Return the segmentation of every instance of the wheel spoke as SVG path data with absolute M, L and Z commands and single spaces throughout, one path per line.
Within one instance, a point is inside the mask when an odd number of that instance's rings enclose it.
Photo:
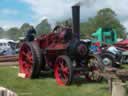
M 26 64 L 26 63 L 24 60 L 22 64 L 23 66 L 24 68 Z
M 30 64 L 26 64 L 27 69 L 28 68 L 31 68 L 31 65 Z
M 22 55 L 26 56 L 26 54 L 23 50 Z
M 60 64 L 62 70 L 63 70 L 65 66 L 63 65 L 65 64 Z
M 65 66 L 64 67 L 64 63 L 63 59 L 60 59 L 59 62 L 61 69 L 63 70 Z
M 26 59 L 27 64 L 33 64 L 32 61 L 27 58 Z
M 66 66 L 63 70 L 64 73 L 67 74 L 68 74 L 69 71 L 67 67 Z
M 25 58 L 27 63 L 32 64 L 33 62 L 32 57 L 32 53 L 28 52 L 27 54 L 26 52 L 26 58 Z
M 68 75 L 67 74 L 63 74 L 64 79 L 63 77 L 64 81 L 65 83 L 68 79 Z

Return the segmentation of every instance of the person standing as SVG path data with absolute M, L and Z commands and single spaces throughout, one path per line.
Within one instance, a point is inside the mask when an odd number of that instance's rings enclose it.
M 35 39 L 36 31 L 32 25 L 27 32 L 25 39 L 27 41 L 33 41 Z

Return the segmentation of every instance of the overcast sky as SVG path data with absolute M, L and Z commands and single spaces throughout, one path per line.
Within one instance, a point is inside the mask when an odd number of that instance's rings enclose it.
M 1 15 L 0 16 L 0 26 L 6 28 L 8 28 L 16 26 L 20 26 L 25 22 L 35 25 L 39 23 L 42 19 L 47 18 L 52 23 L 57 21 L 58 20 L 63 20 L 67 18 L 71 17 L 71 5 L 72 5 L 79 1 L 82 1 L 81 12 L 81 21 L 85 21 L 90 17 L 91 17 L 95 16 L 97 11 L 100 9 L 108 7 L 113 9 L 117 14 L 117 17 L 121 22 L 127 29 L 128 30 L 127 25 L 128 27 L 128 7 L 127 9 L 128 4 L 128 0 L 1 0 L 0 7 L 0 11 Z

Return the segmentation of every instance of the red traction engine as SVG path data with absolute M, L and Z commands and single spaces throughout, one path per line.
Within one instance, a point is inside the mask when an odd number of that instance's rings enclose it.
M 25 75 L 26 78 L 35 78 L 39 77 L 41 71 L 44 70 L 48 69 L 52 69 L 57 82 L 60 85 L 69 85 L 75 77 L 83 75 L 89 80 L 99 80 L 100 78 L 100 76 L 95 76 L 94 78 L 94 71 L 101 71 L 100 65 L 101 63 L 99 58 L 93 54 L 90 53 L 89 48 L 89 43 L 91 42 L 86 42 L 80 41 L 79 32 L 80 26 L 79 21 L 79 16 L 80 10 L 79 12 L 80 7 L 78 6 L 74 6 L 72 7 L 73 19 L 73 30 L 69 28 L 62 28 L 64 29 L 60 32 L 56 33 L 57 32 L 52 32 L 48 34 L 43 34 L 31 42 L 27 42 L 27 41 L 23 43 L 20 49 L 19 56 L 19 72 Z

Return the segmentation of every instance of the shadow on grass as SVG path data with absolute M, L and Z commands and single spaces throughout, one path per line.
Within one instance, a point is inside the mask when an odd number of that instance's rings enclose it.
M 41 71 L 39 79 L 40 78 L 41 79 L 50 78 L 54 79 L 54 74 L 52 70 L 48 71 Z
M 87 84 L 96 84 L 101 83 L 105 81 L 106 80 L 102 79 L 99 81 L 88 81 L 86 78 L 82 77 L 76 77 L 78 78 L 73 78 L 71 85 L 82 86 L 80 85 Z M 48 78 L 55 79 L 53 71 L 43 72 L 43 70 L 40 74 L 39 80 L 40 79 L 47 79 Z
M 75 85 L 80 86 L 84 84 L 94 84 L 103 83 L 105 81 L 103 79 L 99 81 L 93 81 L 89 80 L 91 81 L 84 79 L 86 78 L 82 78 L 80 77 L 78 78 L 76 80 L 76 78 L 73 80 L 72 85 Z
M 99 88 L 102 90 L 107 90 L 108 92 L 109 88 L 108 86 L 104 86 Z

